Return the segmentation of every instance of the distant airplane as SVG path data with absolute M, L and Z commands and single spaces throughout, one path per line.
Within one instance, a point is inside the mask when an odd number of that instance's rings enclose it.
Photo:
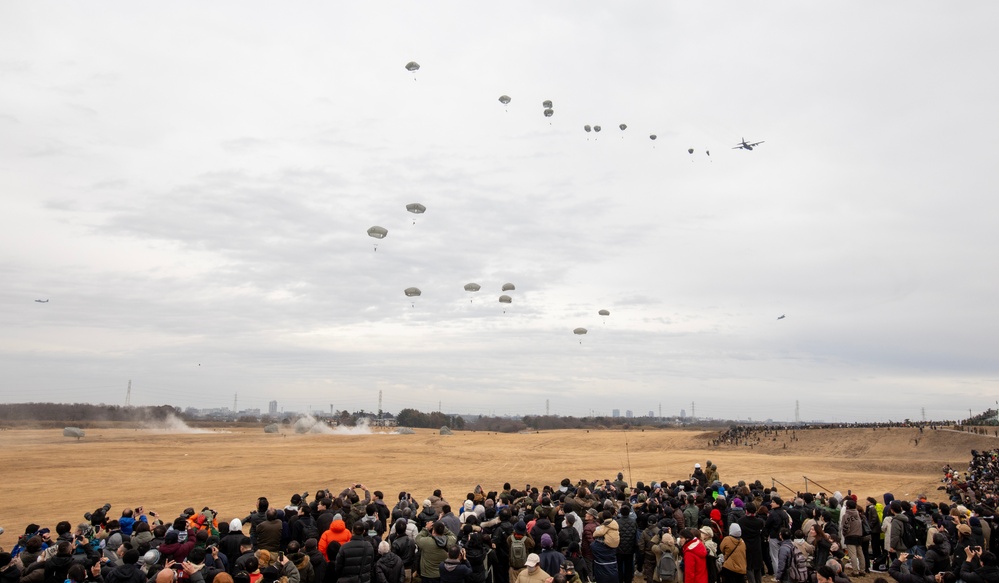
M 36 299 L 35 302 L 40 303 L 48 303 L 49 301 L 49 299 L 41 300 L 43 299 Z
M 764 143 L 764 141 L 755 142 L 747 143 L 743 137 L 741 143 L 731 149 L 744 149 L 750 151 L 760 144 Z
M 782 314 L 782 315 L 777 318 L 777 320 L 784 319 L 785 317 L 786 316 Z

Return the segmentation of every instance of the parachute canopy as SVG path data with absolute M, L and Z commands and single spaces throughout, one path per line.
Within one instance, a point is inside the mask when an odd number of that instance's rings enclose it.
M 65 427 L 63 431 L 63 437 L 71 437 L 79 439 L 85 437 L 85 432 L 83 429 L 75 427 Z
M 512 302 L 512 298 L 508 295 L 501 295 L 497 300 L 501 303 L 511 304 Z
M 654 140 L 653 141 L 657 139 L 657 135 L 655 134 L 650 134 L 650 140 Z
M 553 116 L 554 112 L 552 108 L 548 108 L 543 111 L 545 118 L 549 118 Z
M 275 434 L 280 432 L 280 426 L 275 423 L 264 426 L 264 432 L 270 434 Z
M 598 125 L 594 125 L 596 126 L 593 126 L 593 130 L 596 132 L 600 132 L 602 128 Z
M 472 292 L 476 292 L 480 290 L 482 288 L 479 284 L 472 282 L 474 283 L 469 283 L 464 285 L 464 290 L 467 291 Z
M 619 129 L 623 131 L 627 129 L 627 124 L 626 124 L 623 123 L 619 125 Z
M 590 125 L 586 125 L 585 124 L 584 129 L 586 132 L 590 132 L 591 131 L 591 127 Z
M 416 214 L 422 214 L 426 211 L 426 207 L 420 203 L 411 203 L 406 205 L 406 209 L 410 212 Z
M 453 435 L 453 434 L 452 430 L 448 427 L 446 426 L 442 426 L 440 430 L 440 435 Z
M 404 294 L 408 297 L 416 297 L 421 296 L 422 293 L 420 289 L 415 287 L 409 287 L 404 290 Z
M 609 311 L 605 309 L 600 309 L 602 310 L 599 310 L 598 314 L 602 316 L 609 316 L 610 314 L 610 312 Z
M 514 284 L 510 283 L 504 283 L 502 287 L 501 291 L 512 291 L 516 290 L 516 288 Z
M 573 330 L 574 335 L 584 335 L 588 333 L 587 329 L 582 327 L 578 327 Z
M 371 237 L 378 239 L 381 239 L 387 236 L 388 230 L 378 225 L 370 227 L 367 231 L 367 234 Z
M 553 107 L 553 104 L 551 100 L 545 100 L 542 104 L 544 108 L 549 109 Z
M 420 65 L 416 62 L 415 61 L 411 61 L 407 63 L 405 67 L 408 71 L 413 72 L 417 71 L 420 69 Z
M 689 148 L 688 151 L 689 154 L 693 154 L 694 153 L 694 149 L 693 148 Z
M 505 105 L 509 104 L 511 102 L 511 98 L 507 95 L 501 95 L 499 98 L 499 102 Z

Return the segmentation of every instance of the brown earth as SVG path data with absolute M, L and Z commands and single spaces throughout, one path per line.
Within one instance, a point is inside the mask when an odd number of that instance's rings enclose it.
M 0 430 L 0 525 L 8 531 L 0 537 L 0 546 L 10 549 L 28 522 L 51 526 L 60 520 L 81 523 L 84 514 L 109 501 L 113 518 L 125 507 L 143 505 L 171 518 L 187 506 L 215 508 L 225 520 L 244 517 L 253 509 L 257 496 L 267 496 L 275 504 L 285 504 L 292 494 L 324 487 L 337 491 L 358 482 L 383 491 L 390 506 L 404 489 L 422 501 L 437 487 L 456 508 L 477 483 L 487 490 L 500 490 L 505 480 L 522 489 L 525 484 L 557 486 L 562 478 L 611 479 L 621 470 L 628 481 L 687 478 L 695 462 L 714 461 L 724 482 L 759 480 L 765 485 L 777 484 L 786 498 L 789 488 L 805 491 L 805 475 L 810 479 L 809 492 L 825 488 L 880 498 L 888 490 L 904 500 L 925 492 L 933 501 L 946 499 L 938 489 L 943 465 L 966 468 L 972 449 L 990 449 L 999 445 L 996 438 L 950 431 L 906 429 L 819 429 L 798 431 L 794 442 L 784 433 L 751 449 L 741 446 L 707 447 L 715 431 L 677 430 L 569 430 L 522 434 L 460 432 L 443 437 L 430 430 L 418 430 L 415 435 L 372 434 L 368 435 L 266 434 L 258 428 L 206 433 L 159 433 L 130 429 L 90 429 L 81 441 L 63 437 L 61 430 Z

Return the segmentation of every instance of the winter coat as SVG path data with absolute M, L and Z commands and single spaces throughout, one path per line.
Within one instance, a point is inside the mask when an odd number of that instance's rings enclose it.
M 777 565 L 774 565 L 774 579 L 777 581 L 785 582 L 790 580 L 790 571 L 793 567 L 794 547 L 793 542 L 789 540 L 783 540 L 778 547 L 778 556 Z
M 742 538 L 746 545 L 747 552 L 746 559 L 747 570 L 758 571 L 762 570 L 764 566 L 762 546 L 764 542 L 762 536 L 764 521 L 760 518 L 756 516 L 748 516 L 738 521 L 742 532 Z
M 889 532 L 888 548 L 894 552 L 906 552 L 908 549 L 902 540 L 904 528 L 904 523 L 909 523 L 909 518 L 904 514 L 898 514 L 893 516 Z
M 375 560 L 375 552 L 370 542 L 362 538 L 358 538 L 342 545 L 336 558 L 335 571 L 338 579 L 355 578 L 358 583 L 370 583 Z
M 539 555 L 540 560 L 539 565 L 544 571 L 550 574 L 557 574 L 560 572 L 561 566 L 566 560 L 565 556 L 559 551 L 552 549 L 543 549 Z
M 540 542 L 543 534 L 549 534 L 553 542 L 557 540 L 558 534 L 549 519 L 545 517 L 537 519 L 533 528 L 529 532 L 530 536 L 536 541 Z
M 634 553 L 638 533 L 636 520 L 634 514 L 629 512 L 629 514 L 619 516 L 616 520 L 618 527 L 620 541 L 617 548 L 617 555 L 630 555 Z
M 903 571 L 901 562 L 896 558 L 889 567 L 889 574 L 891 578 L 900 583 L 932 583 L 933 579 L 931 578 L 923 577 L 907 571 Z
M 590 546 L 593 556 L 593 577 L 597 583 L 618 583 L 617 559 L 616 550 L 597 537 Z M 706 580 L 700 583 L 707 583 Z
M 723 568 L 734 573 L 744 574 L 747 572 L 746 565 L 746 545 L 741 538 L 731 536 L 727 536 L 721 542 L 719 550 L 720 554 L 725 557 Z
M 842 529 L 844 540 L 846 544 L 859 545 L 863 536 L 863 527 L 862 523 L 863 519 L 857 509 L 845 509 L 843 517 Z
M 604 544 L 613 549 L 617 549 L 621 541 L 618 523 L 614 519 L 609 519 L 605 522 L 596 528 L 593 534 L 594 540 L 603 539 Z
M 410 569 L 416 569 L 417 549 L 415 541 L 406 535 L 397 535 L 394 533 L 389 538 L 391 548 L 391 552 L 400 558 L 405 568 Z
M 293 563 L 299 574 L 300 580 L 301 583 L 318 583 L 316 579 L 315 571 L 312 565 L 309 555 L 300 552 L 288 556 L 288 559 Z
M 995 566 L 987 566 L 974 569 L 972 563 L 966 561 L 961 565 L 960 578 L 964 583 L 999 583 L 999 567 Z
M 683 544 L 682 553 L 684 576 L 684 583 L 708 583 L 707 556 L 707 549 L 700 539 L 693 539 Z
M 467 579 L 472 573 L 472 568 L 466 559 L 461 561 L 454 559 L 448 559 L 443 562 L 439 563 L 438 568 L 440 575 L 440 579 L 441 583 L 465 583 Z
M 343 545 L 351 539 L 351 534 L 346 528 L 344 520 L 334 520 L 327 531 L 323 533 L 318 542 L 318 550 L 326 556 L 326 549 L 330 542 L 334 541 Z
M 146 575 L 142 572 L 137 564 L 124 564 L 113 569 L 105 579 L 105 583 L 146 583 Z
M 416 535 L 416 544 L 419 549 L 420 563 L 420 576 L 428 578 L 439 578 L 439 565 L 447 559 L 447 548 L 457 543 L 457 538 L 447 530 L 444 536 L 434 536 L 425 528 Z
M 375 564 L 375 571 L 376 583 L 404 583 L 405 577 L 405 567 L 402 559 L 391 551 L 381 556 Z
M 272 520 L 265 520 L 256 526 L 256 531 L 255 548 L 267 550 L 271 552 L 276 552 L 280 550 L 283 530 L 283 524 L 281 520 L 276 519 Z

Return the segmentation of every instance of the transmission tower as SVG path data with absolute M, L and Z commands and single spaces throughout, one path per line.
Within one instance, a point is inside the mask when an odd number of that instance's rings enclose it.
M 926 414 L 925 407 L 922 407 L 921 410 L 922 418 L 922 420 L 925 424 L 926 418 Z
M 694 419 L 696 418 L 695 409 L 695 403 L 696 402 L 692 401 L 691 406 L 691 418 Z
M 125 404 L 126 408 L 131 406 L 131 380 L 129 380 L 126 395 Z
M 660 421 L 662 418 L 662 406 L 660 401 L 658 406 L 659 416 Z
M 800 401 L 796 400 L 795 405 L 795 423 L 798 424 L 800 423 L 800 415 L 799 402 Z
M 546 400 L 546 416 L 549 416 L 550 414 L 550 402 L 547 398 Z
M 232 410 L 234 414 L 238 411 L 237 404 L 238 393 L 234 393 L 234 397 L 233 406 Z
M 382 414 L 382 400 L 383 394 L 382 390 L 379 390 L 378 403 L 378 418 L 381 418 Z

